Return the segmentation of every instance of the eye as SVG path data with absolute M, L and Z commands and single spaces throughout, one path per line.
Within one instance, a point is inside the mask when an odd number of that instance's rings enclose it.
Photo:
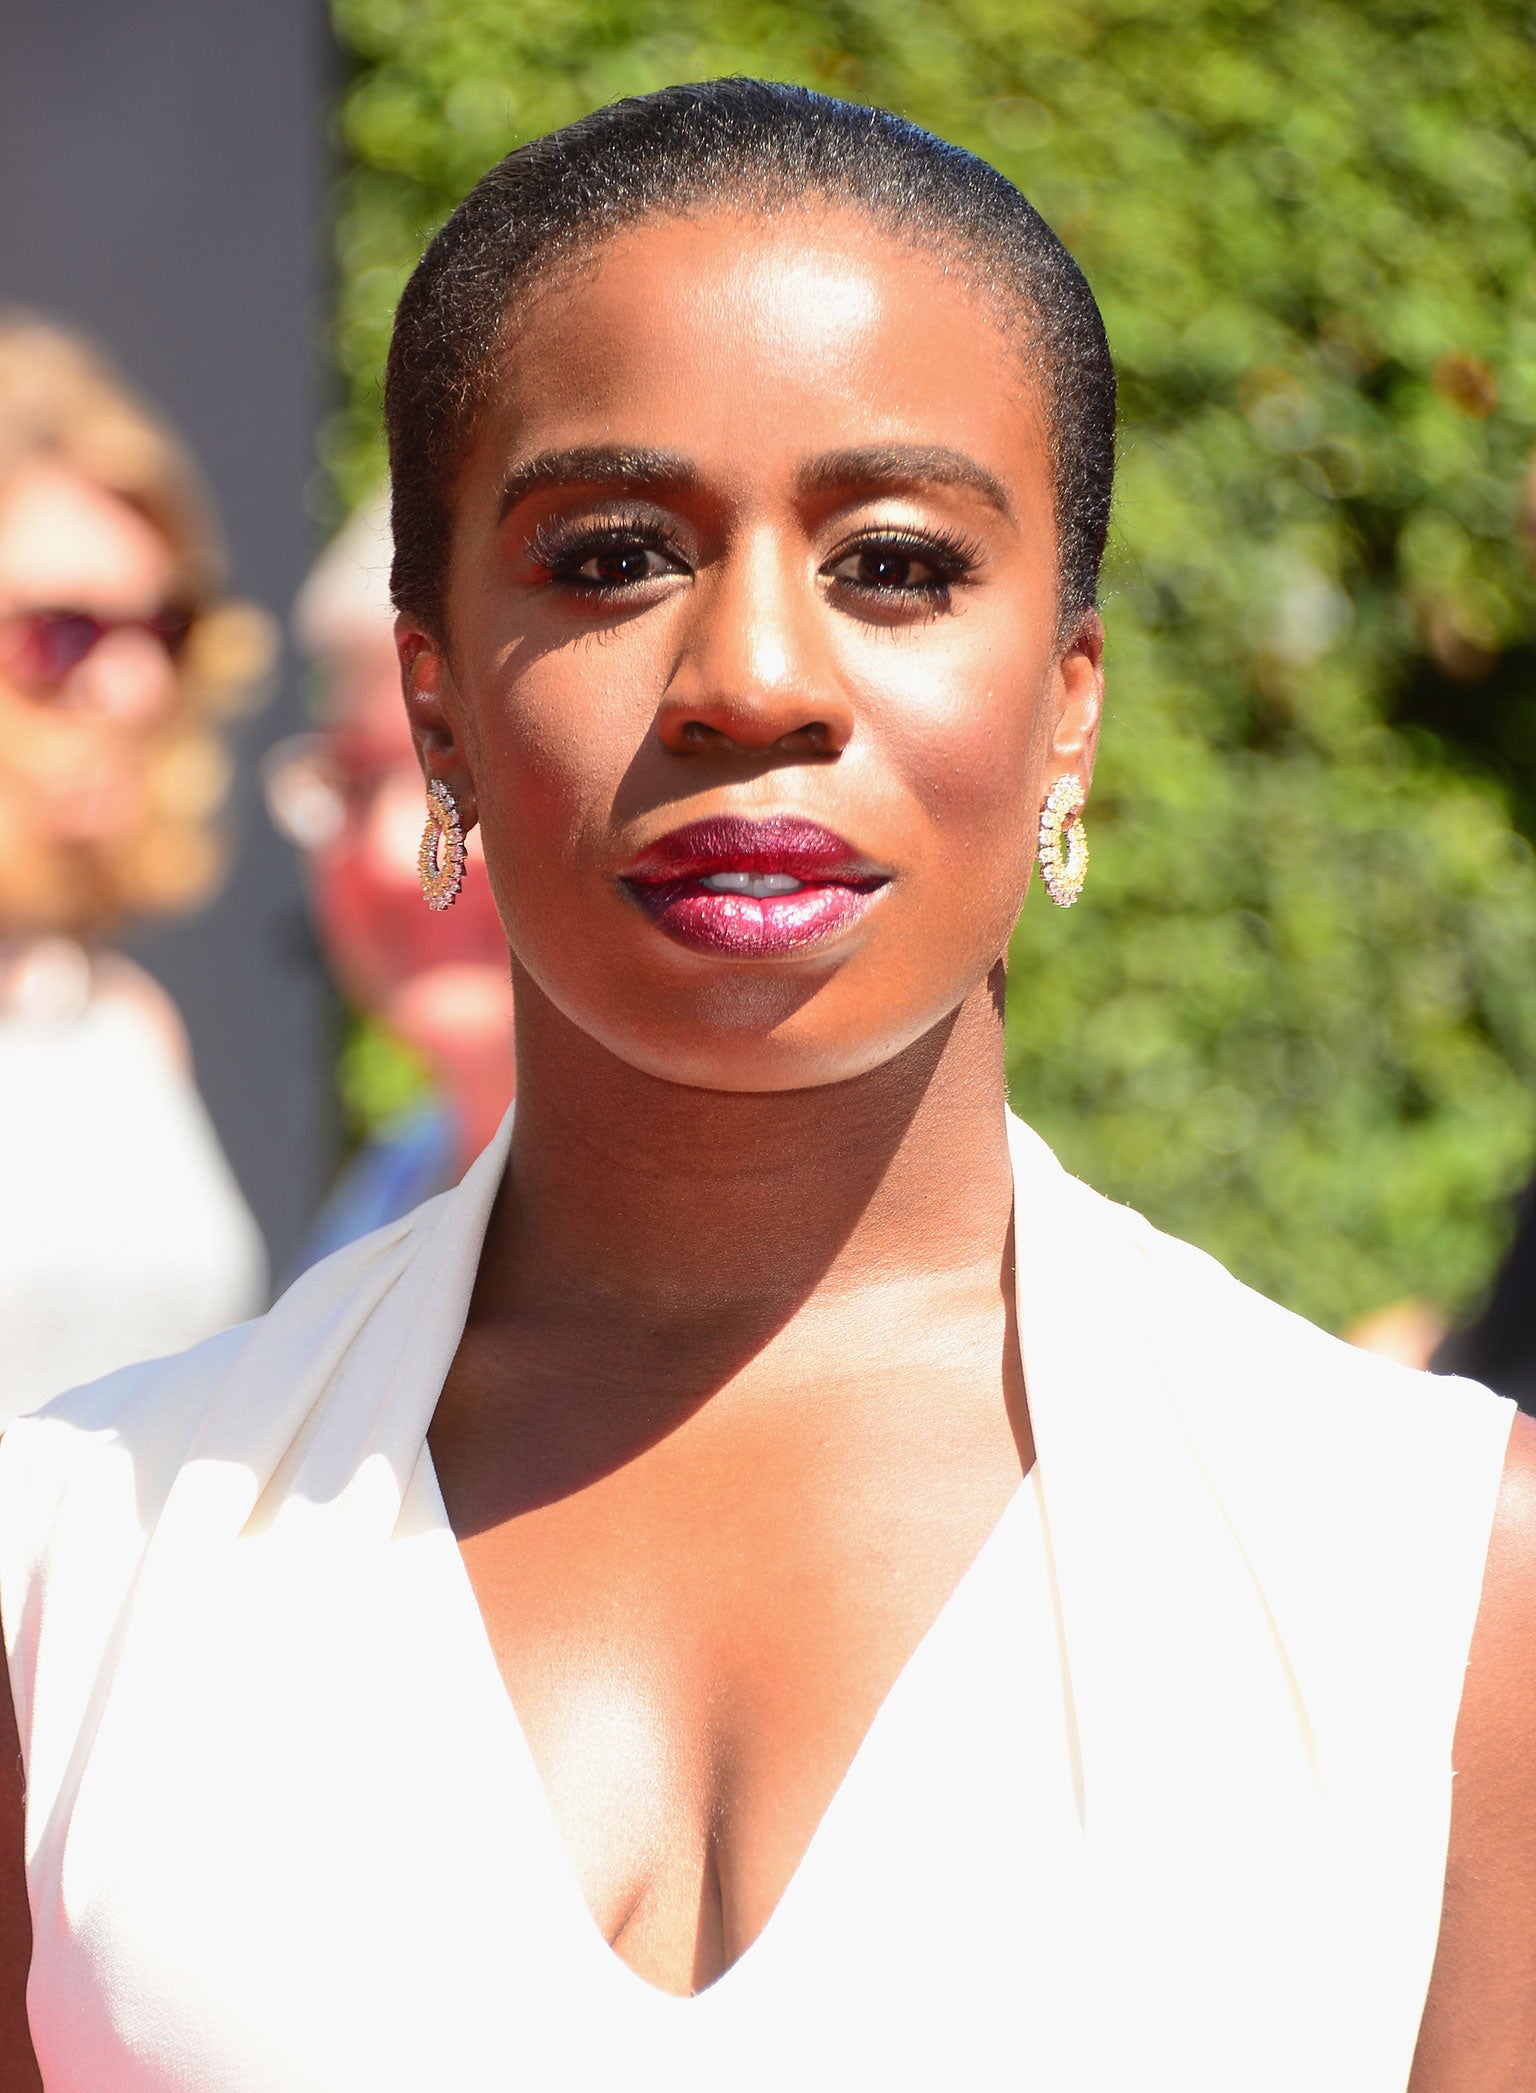
M 979 562 L 979 551 L 963 539 L 924 533 L 885 532 L 872 534 L 841 550 L 820 570 L 826 578 L 865 599 L 890 604 L 925 602 L 931 607 L 943 607 L 953 586 L 964 579 Z
M 567 567 L 559 577 L 603 588 L 619 588 L 639 584 L 677 570 L 675 564 L 657 547 L 632 541 L 609 543 L 573 567 Z
M 688 571 L 686 562 L 664 532 L 648 522 L 609 521 L 597 523 L 589 519 L 578 523 L 551 523 L 541 526 L 528 541 L 528 555 L 553 583 L 575 593 L 602 599 L 639 591 L 656 582 Z
M 914 552 L 891 545 L 870 545 L 846 556 L 832 570 L 835 577 L 864 588 L 902 591 L 930 586 L 941 578 L 930 563 Z

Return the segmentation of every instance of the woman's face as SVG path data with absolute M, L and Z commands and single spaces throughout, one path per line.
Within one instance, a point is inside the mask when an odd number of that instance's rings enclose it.
M 847 1079 L 886 1061 L 943 1020 L 985 979 L 1003 952 L 1030 875 L 1041 798 L 1063 771 L 1087 778 L 1101 694 L 1098 621 L 1059 643 L 1052 475 L 1041 408 L 1017 340 L 933 260 L 851 214 L 792 211 L 771 220 L 729 214 L 643 222 L 538 300 L 508 339 L 497 395 L 480 417 L 457 491 L 445 652 L 402 620 L 401 650 L 425 759 L 482 826 L 490 878 L 520 968 L 566 1018 L 638 1069 L 692 1086 L 773 1091 Z
M 25 863 L 54 849 L 89 849 L 114 842 L 142 821 L 147 752 L 177 703 L 179 680 L 166 643 L 144 624 L 169 612 L 179 572 L 174 553 L 156 529 L 129 504 L 60 463 L 38 458 L 0 484 L 0 832 L 6 855 Z M 68 642 L 74 631 L 102 633 L 76 660 Z M 35 624 L 38 614 L 71 627 L 61 636 Z

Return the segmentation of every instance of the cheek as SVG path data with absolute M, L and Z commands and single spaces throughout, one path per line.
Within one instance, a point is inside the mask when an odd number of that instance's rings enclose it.
M 980 644 L 956 649 L 952 658 L 899 663 L 883 681 L 870 721 L 881 745 L 874 759 L 886 768 L 906 799 L 924 865 L 949 880 L 1021 894 L 1031 861 L 1036 823 L 1034 787 L 1040 771 L 1050 678 L 1050 661 Z
M 490 865 L 528 872 L 539 865 L 572 867 L 585 848 L 599 847 L 610 834 L 626 778 L 645 762 L 657 698 L 644 662 L 636 663 L 617 647 L 604 648 L 594 641 L 545 657 L 488 706 L 481 706 L 471 751 L 479 826 Z

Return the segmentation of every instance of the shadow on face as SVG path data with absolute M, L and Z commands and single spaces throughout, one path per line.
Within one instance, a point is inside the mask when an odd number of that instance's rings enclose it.
M 401 635 L 423 749 L 483 832 L 491 882 L 521 973 L 561 1018 L 638 1070 L 697 1087 L 765 1092 L 845 1081 L 893 1059 L 981 989 L 1006 943 L 1029 879 L 1040 799 L 1063 771 L 1088 778 L 1101 694 L 1101 629 L 1092 615 L 1064 643 L 1059 635 L 1054 480 L 1043 416 L 1018 335 L 933 258 L 848 211 L 797 209 L 768 220 L 730 213 L 645 220 L 543 292 L 509 332 L 497 392 L 480 417 L 457 489 L 445 646 L 409 628 Z

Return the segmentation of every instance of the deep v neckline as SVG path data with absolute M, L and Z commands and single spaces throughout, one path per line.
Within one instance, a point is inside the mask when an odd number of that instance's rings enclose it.
M 449 1577 L 475 1646 L 485 1659 L 483 1670 L 494 1715 L 510 1735 L 512 1753 L 534 1798 L 549 1837 L 545 1844 L 559 1856 L 561 1900 L 581 1915 L 577 1930 L 608 1980 L 676 2008 L 689 2008 L 735 1984 L 748 1963 L 762 1960 L 760 1952 L 770 1933 L 779 1936 L 781 1914 L 796 1901 L 796 1890 L 811 1868 L 820 1864 L 843 1800 L 885 1735 L 891 1711 L 903 1701 L 909 1684 L 966 1609 L 969 1599 L 1038 1486 L 1035 1465 L 1021 1476 L 996 1519 L 882 1694 L 763 1925 L 735 1958 L 707 1985 L 687 1994 L 673 1993 L 635 1970 L 608 1939 L 581 1885 L 547 1784 L 498 1661 L 482 1607 L 446 1506 L 428 1443 L 423 1439 L 414 1493 L 422 1492 L 418 1518 L 452 1557 Z

